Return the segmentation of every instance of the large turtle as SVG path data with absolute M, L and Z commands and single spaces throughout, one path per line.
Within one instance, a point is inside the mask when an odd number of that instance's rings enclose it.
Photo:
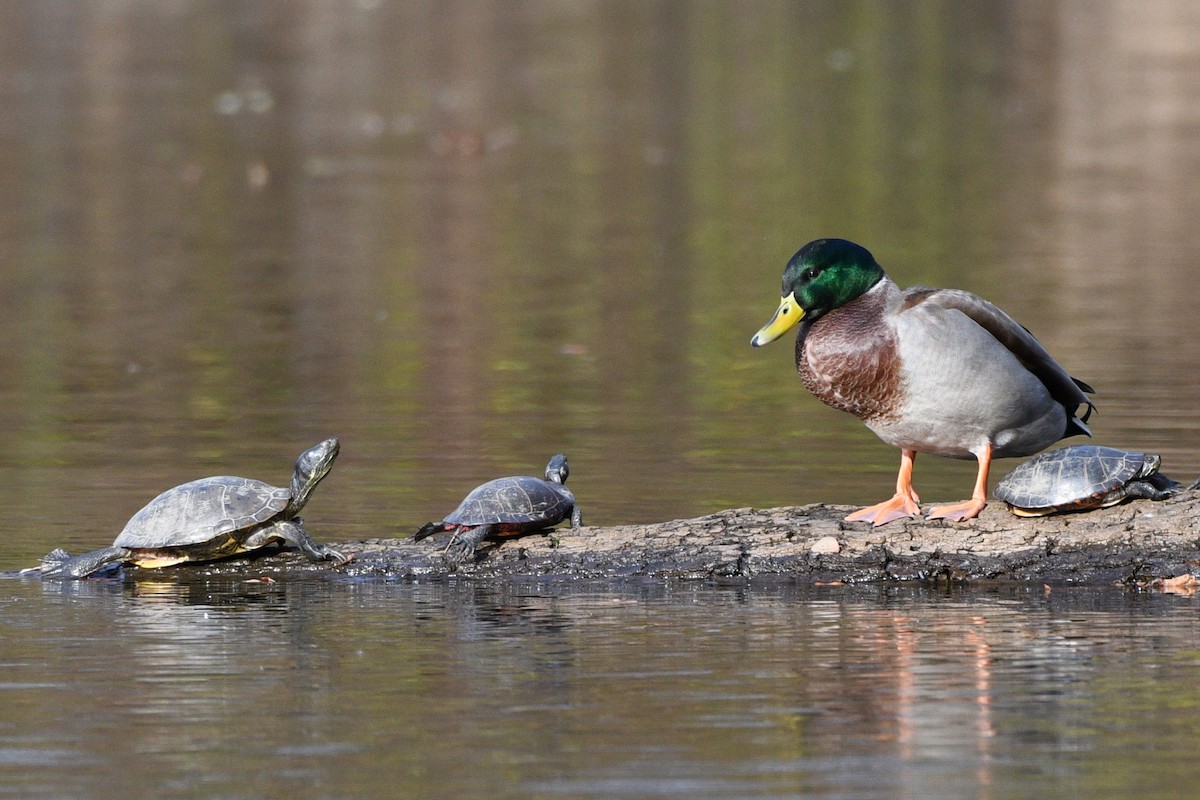
M 192 481 L 163 492 L 131 518 L 112 546 L 73 557 L 60 547 L 44 557 L 38 570 L 43 578 L 78 579 L 117 564 L 128 563 L 147 568 L 163 567 L 191 561 L 209 561 L 253 550 L 278 542 L 295 545 L 312 561 L 330 560 L 344 562 L 344 555 L 326 546 L 315 543 L 304 529 L 298 516 L 316 485 L 327 475 L 339 451 L 339 440 L 331 437 L 299 455 L 289 488 L 278 488 L 260 481 L 240 477 L 218 476 Z
M 446 549 L 447 557 L 457 563 L 472 557 L 479 542 L 491 535 L 512 536 L 552 527 L 568 517 L 573 528 L 583 526 L 582 514 L 571 491 L 564 485 L 569 473 L 567 458 L 562 454 L 555 454 L 547 465 L 544 479 L 528 476 L 514 476 L 492 480 L 477 487 L 469 493 L 455 510 L 441 521 L 427 523 L 412 536 L 417 541 L 441 532 L 450 531 L 454 534 Z
M 1074 445 L 1041 454 L 1019 465 L 994 490 L 995 497 L 1007 503 L 1013 514 L 1021 516 L 1041 516 L 1061 512 L 1086 510 L 1111 506 L 1132 498 L 1164 499 L 1182 490 L 1181 484 L 1159 473 L 1160 456 L 1092 445 Z

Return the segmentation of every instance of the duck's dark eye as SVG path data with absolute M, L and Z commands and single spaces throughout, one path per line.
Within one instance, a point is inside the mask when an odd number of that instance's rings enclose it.
M 810 280 L 815 279 L 819 273 L 818 269 L 814 267 L 811 267 L 804 271 L 804 275 L 805 279 Z

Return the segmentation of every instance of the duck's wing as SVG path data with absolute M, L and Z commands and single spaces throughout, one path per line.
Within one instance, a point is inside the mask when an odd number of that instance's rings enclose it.
M 997 306 L 968 291 L 953 289 L 912 288 L 904 292 L 904 308 L 910 308 L 922 303 L 932 303 L 944 308 L 960 311 L 989 333 L 1017 357 L 1020 362 L 1045 385 L 1053 398 L 1065 407 L 1072 416 L 1079 406 L 1087 406 L 1082 416 L 1074 420 L 1084 434 L 1090 435 L 1086 423 L 1095 407 L 1086 394 L 1095 392 L 1091 386 L 1070 376 L 1030 332 Z

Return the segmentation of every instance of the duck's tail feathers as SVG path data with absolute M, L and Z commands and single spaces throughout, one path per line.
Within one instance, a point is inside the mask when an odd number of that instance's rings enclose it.
M 1095 404 L 1086 398 L 1085 394 L 1095 394 L 1095 389 L 1088 384 L 1072 376 L 1068 376 L 1073 384 L 1082 393 L 1071 399 L 1078 401 L 1074 406 L 1066 404 L 1069 416 L 1064 438 L 1076 435 L 1084 435 L 1091 437 L 1092 433 L 1087 423 L 1096 408 Z M 1076 416 L 1081 406 L 1085 408 L 1081 416 Z
M 1088 384 L 1078 379 L 1071 376 L 1071 381 L 1083 392 L 1087 394 L 1095 394 L 1096 390 Z M 1081 404 L 1088 406 L 1080 419 L 1085 423 L 1088 421 L 1091 415 L 1096 409 L 1095 404 L 1088 400 L 1084 400 Z
M 1077 435 L 1085 435 L 1089 437 L 1093 435 L 1087 422 L 1096 407 L 1090 402 L 1086 402 L 1080 405 L 1085 405 L 1086 409 L 1081 417 L 1077 417 L 1073 415 L 1068 416 L 1066 430 L 1063 438 L 1066 438 Z M 1074 411 L 1078 410 L 1077 406 Z

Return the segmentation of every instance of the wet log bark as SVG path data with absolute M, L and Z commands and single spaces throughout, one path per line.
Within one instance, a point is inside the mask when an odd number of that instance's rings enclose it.
M 354 559 L 335 571 L 353 576 L 425 580 L 446 578 L 567 580 L 574 579 L 691 579 L 730 582 L 780 579 L 808 583 L 922 580 L 974 581 L 999 580 L 1064 584 L 1150 584 L 1157 580 L 1192 574 L 1200 568 L 1200 492 L 1190 491 L 1159 503 L 1142 500 L 1107 509 L 1032 519 L 1013 516 L 1002 503 L 993 502 L 978 519 L 961 524 L 919 520 L 899 521 L 874 529 L 865 524 L 841 521 L 852 508 L 821 505 L 767 509 L 737 508 L 698 518 L 651 524 L 557 530 L 481 545 L 474 562 L 456 565 L 441 556 L 443 538 L 433 538 L 417 543 L 404 539 L 379 539 L 335 545 Z

